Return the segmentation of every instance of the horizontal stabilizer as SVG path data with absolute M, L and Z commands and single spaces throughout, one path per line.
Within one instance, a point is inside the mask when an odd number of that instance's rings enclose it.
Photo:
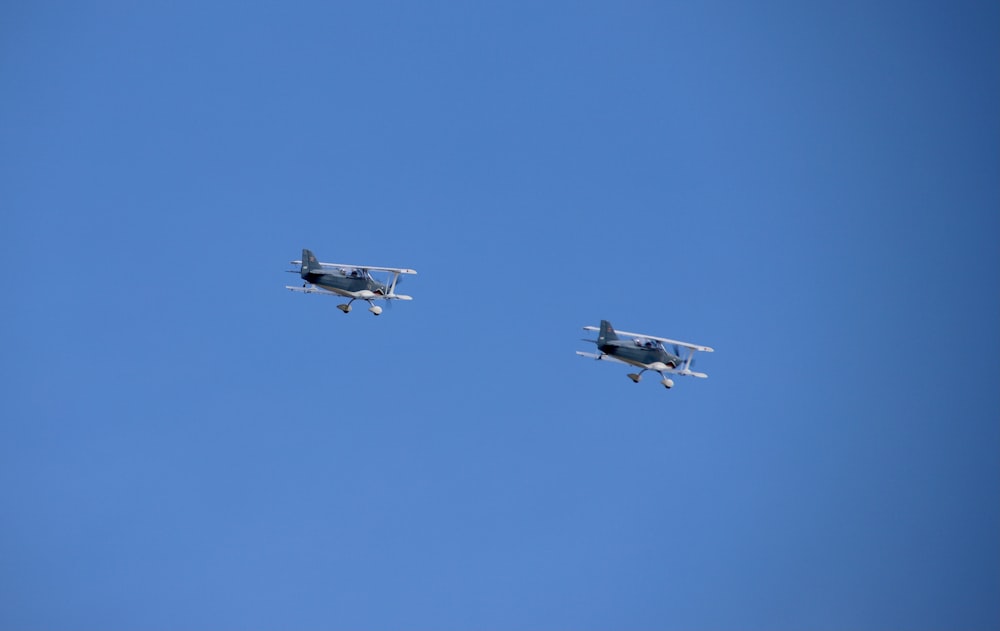
M 309 270 L 309 274 L 314 275 L 325 275 L 344 276 L 344 274 L 338 270 L 318 269 Z

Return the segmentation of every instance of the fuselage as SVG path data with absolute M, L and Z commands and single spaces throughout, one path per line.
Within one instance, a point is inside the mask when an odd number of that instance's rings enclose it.
M 610 340 L 598 347 L 601 352 L 631 364 L 644 367 L 657 362 L 675 368 L 681 364 L 681 358 L 666 351 L 659 343 L 648 340 L 629 340 L 620 339 L 616 340 Z
M 316 274 L 304 271 L 300 274 L 303 280 L 309 283 L 337 293 L 346 292 L 352 293 L 367 290 L 377 294 L 386 294 L 385 286 L 373 279 L 362 270 L 337 270 L 337 273 Z

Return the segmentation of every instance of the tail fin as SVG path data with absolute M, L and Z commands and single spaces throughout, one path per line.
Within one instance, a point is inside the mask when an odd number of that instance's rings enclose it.
M 607 320 L 601 320 L 597 345 L 599 348 L 605 345 L 607 342 L 619 339 L 611 325 Z
M 302 256 L 300 272 L 301 276 L 304 278 L 312 271 L 321 269 L 321 267 L 313 252 L 307 249 L 302 249 Z

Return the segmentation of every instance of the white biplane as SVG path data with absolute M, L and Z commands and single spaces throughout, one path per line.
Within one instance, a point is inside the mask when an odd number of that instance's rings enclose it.
M 660 383 L 669 389 L 675 384 L 666 374 L 707 378 L 707 374 L 691 370 L 695 351 L 714 352 L 712 348 L 649 335 L 614 330 L 608 321 L 602 320 L 599 327 L 585 325 L 584 330 L 599 332 L 598 340 L 583 340 L 597 344 L 598 354 L 577 351 L 578 355 L 599 360 L 609 360 L 642 368 L 638 373 L 631 373 L 627 375 L 633 382 L 638 383 L 643 372 L 649 370 L 659 373 L 663 379 Z M 665 349 L 664 343 L 672 345 L 672 352 Z M 624 336 L 632 339 L 623 339 L 618 336 Z M 687 351 L 685 358 L 682 349 Z
M 362 300 L 370 304 L 369 311 L 378 317 L 382 312 L 382 307 L 375 305 L 374 300 L 412 300 L 412 296 L 394 293 L 402 274 L 417 274 L 413 269 L 367 266 L 319 262 L 310 250 L 303 248 L 301 261 L 291 261 L 291 264 L 299 266 L 299 270 L 288 270 L 292 273 L 299 273 L 304 282 L 302 287 L 285 286 L 288 290 L 310 294 L 333 295 L 349 298 L 348 302 L 336 306 L 345 314 L 351 312 L 351 304 L 356 300 Z M 371 272 L 384 272 L 389 275 L 384 283 L 372 277 Z

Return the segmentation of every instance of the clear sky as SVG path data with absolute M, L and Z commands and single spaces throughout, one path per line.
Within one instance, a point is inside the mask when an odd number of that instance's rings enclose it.
M 1000 6 L 996 1 L 534 2 L 375 2 L 7 2 L 0 5 L 0 371 L 0 629 L 80 629 L 1000 629 Z M 714 346 L 698 365 L 709 380 L 680 379 L 669 393 L 652 376 L 635 386 L 622 367 L 581 359 L 583 327 L 604 318 L 622 328 Z M 345 317 L 330 298 L 287 293 L 288 264 L 306 246 L 326 261 L 416 268 L 400 289 L 416 297 L 375 318 L 360 308 Z

